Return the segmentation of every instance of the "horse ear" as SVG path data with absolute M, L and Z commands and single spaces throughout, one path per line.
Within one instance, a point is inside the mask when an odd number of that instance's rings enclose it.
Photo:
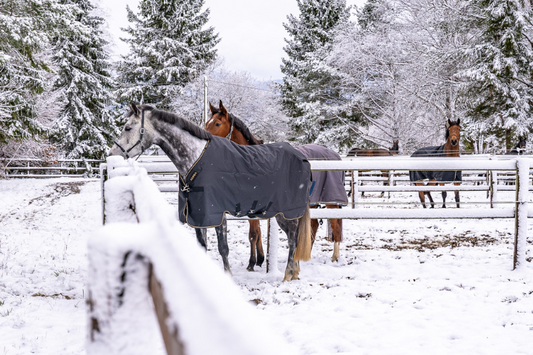
M 457 121 L 457 125 L 460 125 L 460 118 L 458 118 Z
M 227 111 L 225 107 L 223 105 L 221 100 L 220 99 L 219 105 L 219 109 L 224 116 L 227 115 Z
M 139 114 L 139 110 L 137 106 L 134 102 L 131 102 L 130 105 L 131 112 L 132 110 L 136 116 Z
M 209 107 L 212 114 L 214 114 L 217 110 L 209 101 Z

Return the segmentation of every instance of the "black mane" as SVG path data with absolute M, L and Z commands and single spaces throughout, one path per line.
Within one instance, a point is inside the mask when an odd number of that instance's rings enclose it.
M 228 113 L 230 121 L 230 124 L 233 124 L 234 128 L 235 128 L 240 131 L 249 144 L 250 145 L 256 145 L 263 144 L 263 140 L 258 140 L 260 139 L 255 138 L 247 126 L 242 120 L 231 113 Z M 219 109 L 215 109 L 212 112 L 213 115 L 217 114 L 221 114 L 221 111 Z
M 149 111 L 151 112 L 151 116 L 158 120 L 174 125 L 188 132 L 194 136 L 203 139 L 209 140 L 213 137 L 211 133 L 205 130 L 191 122 L 173 113 L 165 111 L 159 110 L 151 106 L 147 105 L 139 105 L 138 107 L 140 110 Z M 130 111 L 127 116 L 131 116 L 134 112 Z
M 232 120 L 234 127 L 235 128 L 239 130 L 243 135 L 250 145 L 254 145 L 263 144 L 263 141 L 255 138 L 246 125 L 241 119 L 230 113 L 229 115 L 231 120 Z

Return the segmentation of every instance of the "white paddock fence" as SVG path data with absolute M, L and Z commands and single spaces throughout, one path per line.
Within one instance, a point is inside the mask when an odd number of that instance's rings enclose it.
M 497 218 L 514 220 L 515 226 L 513 269 L 526 262 L 533 256 L 527 253 L 527 228 L 528 218 L 533 216 L 529 203 L 530 196 L 529 191 L 533 189 L 530 177 L 530 170 L 533 165 L 533 158 L 529 156 L 523 157 L 467 156 L 459 158 L 421 158 L 399 157 L 346 158 L 341 161 L 311 161 L 311 170 L 339 170 L 355 172 L 350 182 L 353 201 L 350 208 L 336 209 L 311 209 L 311 218 L 322 219 L 493 219 Z M 461 201 L 461 208 L 456 208 L 452 193 L 448 194 L 447 206 L 452 208 L 422 209 L 417 197 L 411 201 L 411 205 L 401 207 L 394 205 L 386 206 L 366 203 L 363 199 L 357 200 L 360 191 L 384 191 L 388 193 L 412 193 L 417 196 L 417 191 L 447 191 L 452 192 L 458 190 L 462 193 L 487 192 L 487 201 L 483 204 L 469 205 Z M 388 186 L 377 185 L 359 186 L 357 171 L 390 171 L 392 176 L 404 176 L 410 170 L 459 170 L 469 172 L 470 176 L 463 176 L 463 184 L 459 186 L 448 184 L 444 186 L 413 186 L 406 178 L 393 180 Z M 156 181 L 164 183 L 158 187 L 161 192 L 178 192 L 178 174 L 174 165 L 166 157 L 158 157 L 151 161 L 145 161 L 141 164 Z M 106 178 L 106 164 L 101 164 L 102 185 Z M 514 176 L 515 184 L 507 185 L 509 176 Z M 507 191 L 506 197 L 498 195 L 499 191 Z M 440 207 L 440 199 L 436 196 L 436 205 Z M 241 219 L 228 215 L 228 220 Z M 107 208 L 103 202 L 103 211 Z M 479 175 L 485 175 L 480 179 Z
M 11 178 L 46 178 L 69 177 L 95 177 L 99 172 L 98 168 L 103 160 L 87 159 L 64 159 L 48 160 L 28 158 L 9 158 L 11 159 L 0 158 L 0 176 L 5 176 Z
M 115 169 L 109 171 L 109 179 L 105 182 L 106 224 L 89 242 L 89 257 L 88 316 L 89 336 L 87 350 L 88 355 L 149 354 L 161 353 L 163 343 L 168 355 L 183 355 L 250 355 L 295 354 L 281 337 L 265 326 L 256 310 L 244 300 L 239 289 L 223 271 L 207 255 L 194 238 L 176 219 L 175 209 L 166 202 L 153 180 L 148 177 L 146 170 L 134 162 L 116 162 L 117 157 L 113 157 Z M 158 322 L 162 336 L 157 334 Z

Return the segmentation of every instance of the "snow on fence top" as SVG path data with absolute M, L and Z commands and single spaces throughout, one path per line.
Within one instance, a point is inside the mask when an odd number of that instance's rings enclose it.
M 269 329 L 258 319 L 262 316 L 244 300 L 237 286 L 206 254 L 196 241 L 177 220 L 174 209 L 165 201 L 154 182 L 147 176 L 147 172 L 133 161 L 125 162 L 121 158 L 111 157 L 108 161 L 110 179 L 105 184 L 106 224 L 89 242 L 90 339 L 87 350 L 87 354 L 154 354 L 154 340 L 161 337 L 153 337 L 147 329 L 147 325 L 154 325 L 154 315 L 149 306 L 148 275 L 150 266 L 161 287 L 169 315 L 163 323 L 167 325 L 171 334 L 180 339 L 186 355 L 225 354 L 229 355 L 278 354 L 294 354 L 298 351 L 288 346 L 280 336 Z M 131 284 L 135 278 L 139 282 Z

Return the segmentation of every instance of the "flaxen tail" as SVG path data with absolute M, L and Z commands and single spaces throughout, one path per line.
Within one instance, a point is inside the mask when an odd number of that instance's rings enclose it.
M 294 258 L 295 262 L 300 260 L 305 261 L 309 260 L 311 257 L 312 242 L 311 237 L 311 226 L 310 209 L 308 204 L 303 216 L 299 219 L 298 230 L 297 246 L 295 250 Z

